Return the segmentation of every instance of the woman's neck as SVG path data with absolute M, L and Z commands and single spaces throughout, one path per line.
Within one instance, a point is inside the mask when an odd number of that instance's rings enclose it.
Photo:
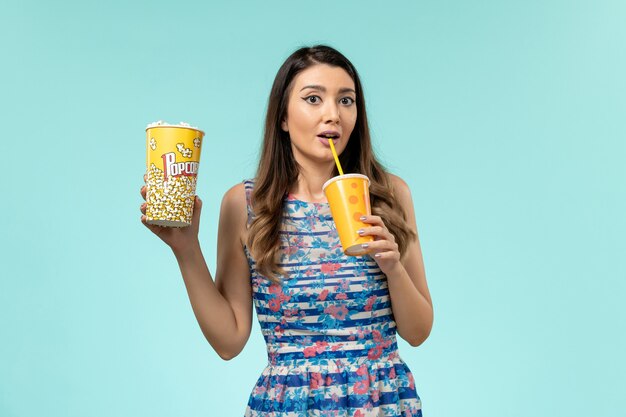
M 318 164 L 299 164 L 300 166 L 299 175 L 296 183 L 290 192 L 297 199 L 309 202 L 322 203 L 328 202 L 323 192 L 322 187 L 325 182 L 331 178 L 334 168 L 334 162 L 331 163 L 322 165 Z

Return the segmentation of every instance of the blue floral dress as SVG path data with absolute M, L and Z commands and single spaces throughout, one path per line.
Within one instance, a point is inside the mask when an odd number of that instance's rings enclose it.
M 413 375 L 398 353 L 396 339 L 396 324 L 393 317 L 386 277 L 370 256 L 348 257 L 343 254 L 328 203 L 309 203 L 285 196 L 281 233 L 281 265 L 287 273 L 281 287 L 258 273 L 248 248 L 244 248 L 249 262 L 255 309 L 267 346 L 269 362 L 254 386 L 245 411 L 245 417 L 279 417 L 340 416 L 359 417 L 382 416 L 422 416 L 420 399 L 416 391 Z M 254 217 L 249 202 L 254 183 L 248 179 L 244 182 L 248 203 L 248 222 Z

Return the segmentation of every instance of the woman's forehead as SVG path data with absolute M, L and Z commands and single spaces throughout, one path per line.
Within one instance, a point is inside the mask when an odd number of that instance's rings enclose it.
M 297 75 L 294 81 L 295 92 L 299 92 L 308 87 L 314 87 L 315 89 L 336 90 L 341 90 L 347 88 L 354 90 L 355 87 L 354 82 L 350 76 L 343 68 L 324 64 L 316 64 L 304 70 Z

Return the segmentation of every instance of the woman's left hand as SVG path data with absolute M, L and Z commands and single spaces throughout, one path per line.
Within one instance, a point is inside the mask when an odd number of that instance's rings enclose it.
M 380 216 L 371 215 L 360 218 L 362 222 L 373 225 L 359 230 L 359 236 L 367 236 L 369 235 L 374 237 L 374 241 L 365 244 L 364 248 L 370 251 L 370 254 L 377 263 L 383 273 L 387 274 L 400 265 L 400 252 L 394 236 L 388 230 Z

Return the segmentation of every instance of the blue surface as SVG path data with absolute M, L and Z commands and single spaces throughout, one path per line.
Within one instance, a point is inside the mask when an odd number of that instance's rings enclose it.
M 278 67 L 299 46 L 326 42 L 346 54 L 358 68 L 364 85 L 375 149 L 388 168 L 411 185 L 429 285 L 435 306 L 435 323 L 430 339 L 416 349 L 400 340 L 400 353 L 414 373 L 426 417 L 613 416 L 620 414 L 626 378 L 624 322 L 626 203 L 626 46 L 626 2 L 605 0 L 492 2 L 447 1 L 393 2 L 348 1 L 170 2 L 4 2 L 0 13 L 2 152 L 0 223 L 0 417 L 240 416 L 267 356 L 257 322 L 243 354 L 226 363 L 214 353 L 197 326 L 174 257 L 139 221 L 140 190 L 145 164 L 145 125 L 158 119 L 195 124 L 206 131 L 198 186 L 204 205 L 200 239 L 210 268 L 214 271 L 219 203 L 228 187 L 254 175 L 268 94 Z

